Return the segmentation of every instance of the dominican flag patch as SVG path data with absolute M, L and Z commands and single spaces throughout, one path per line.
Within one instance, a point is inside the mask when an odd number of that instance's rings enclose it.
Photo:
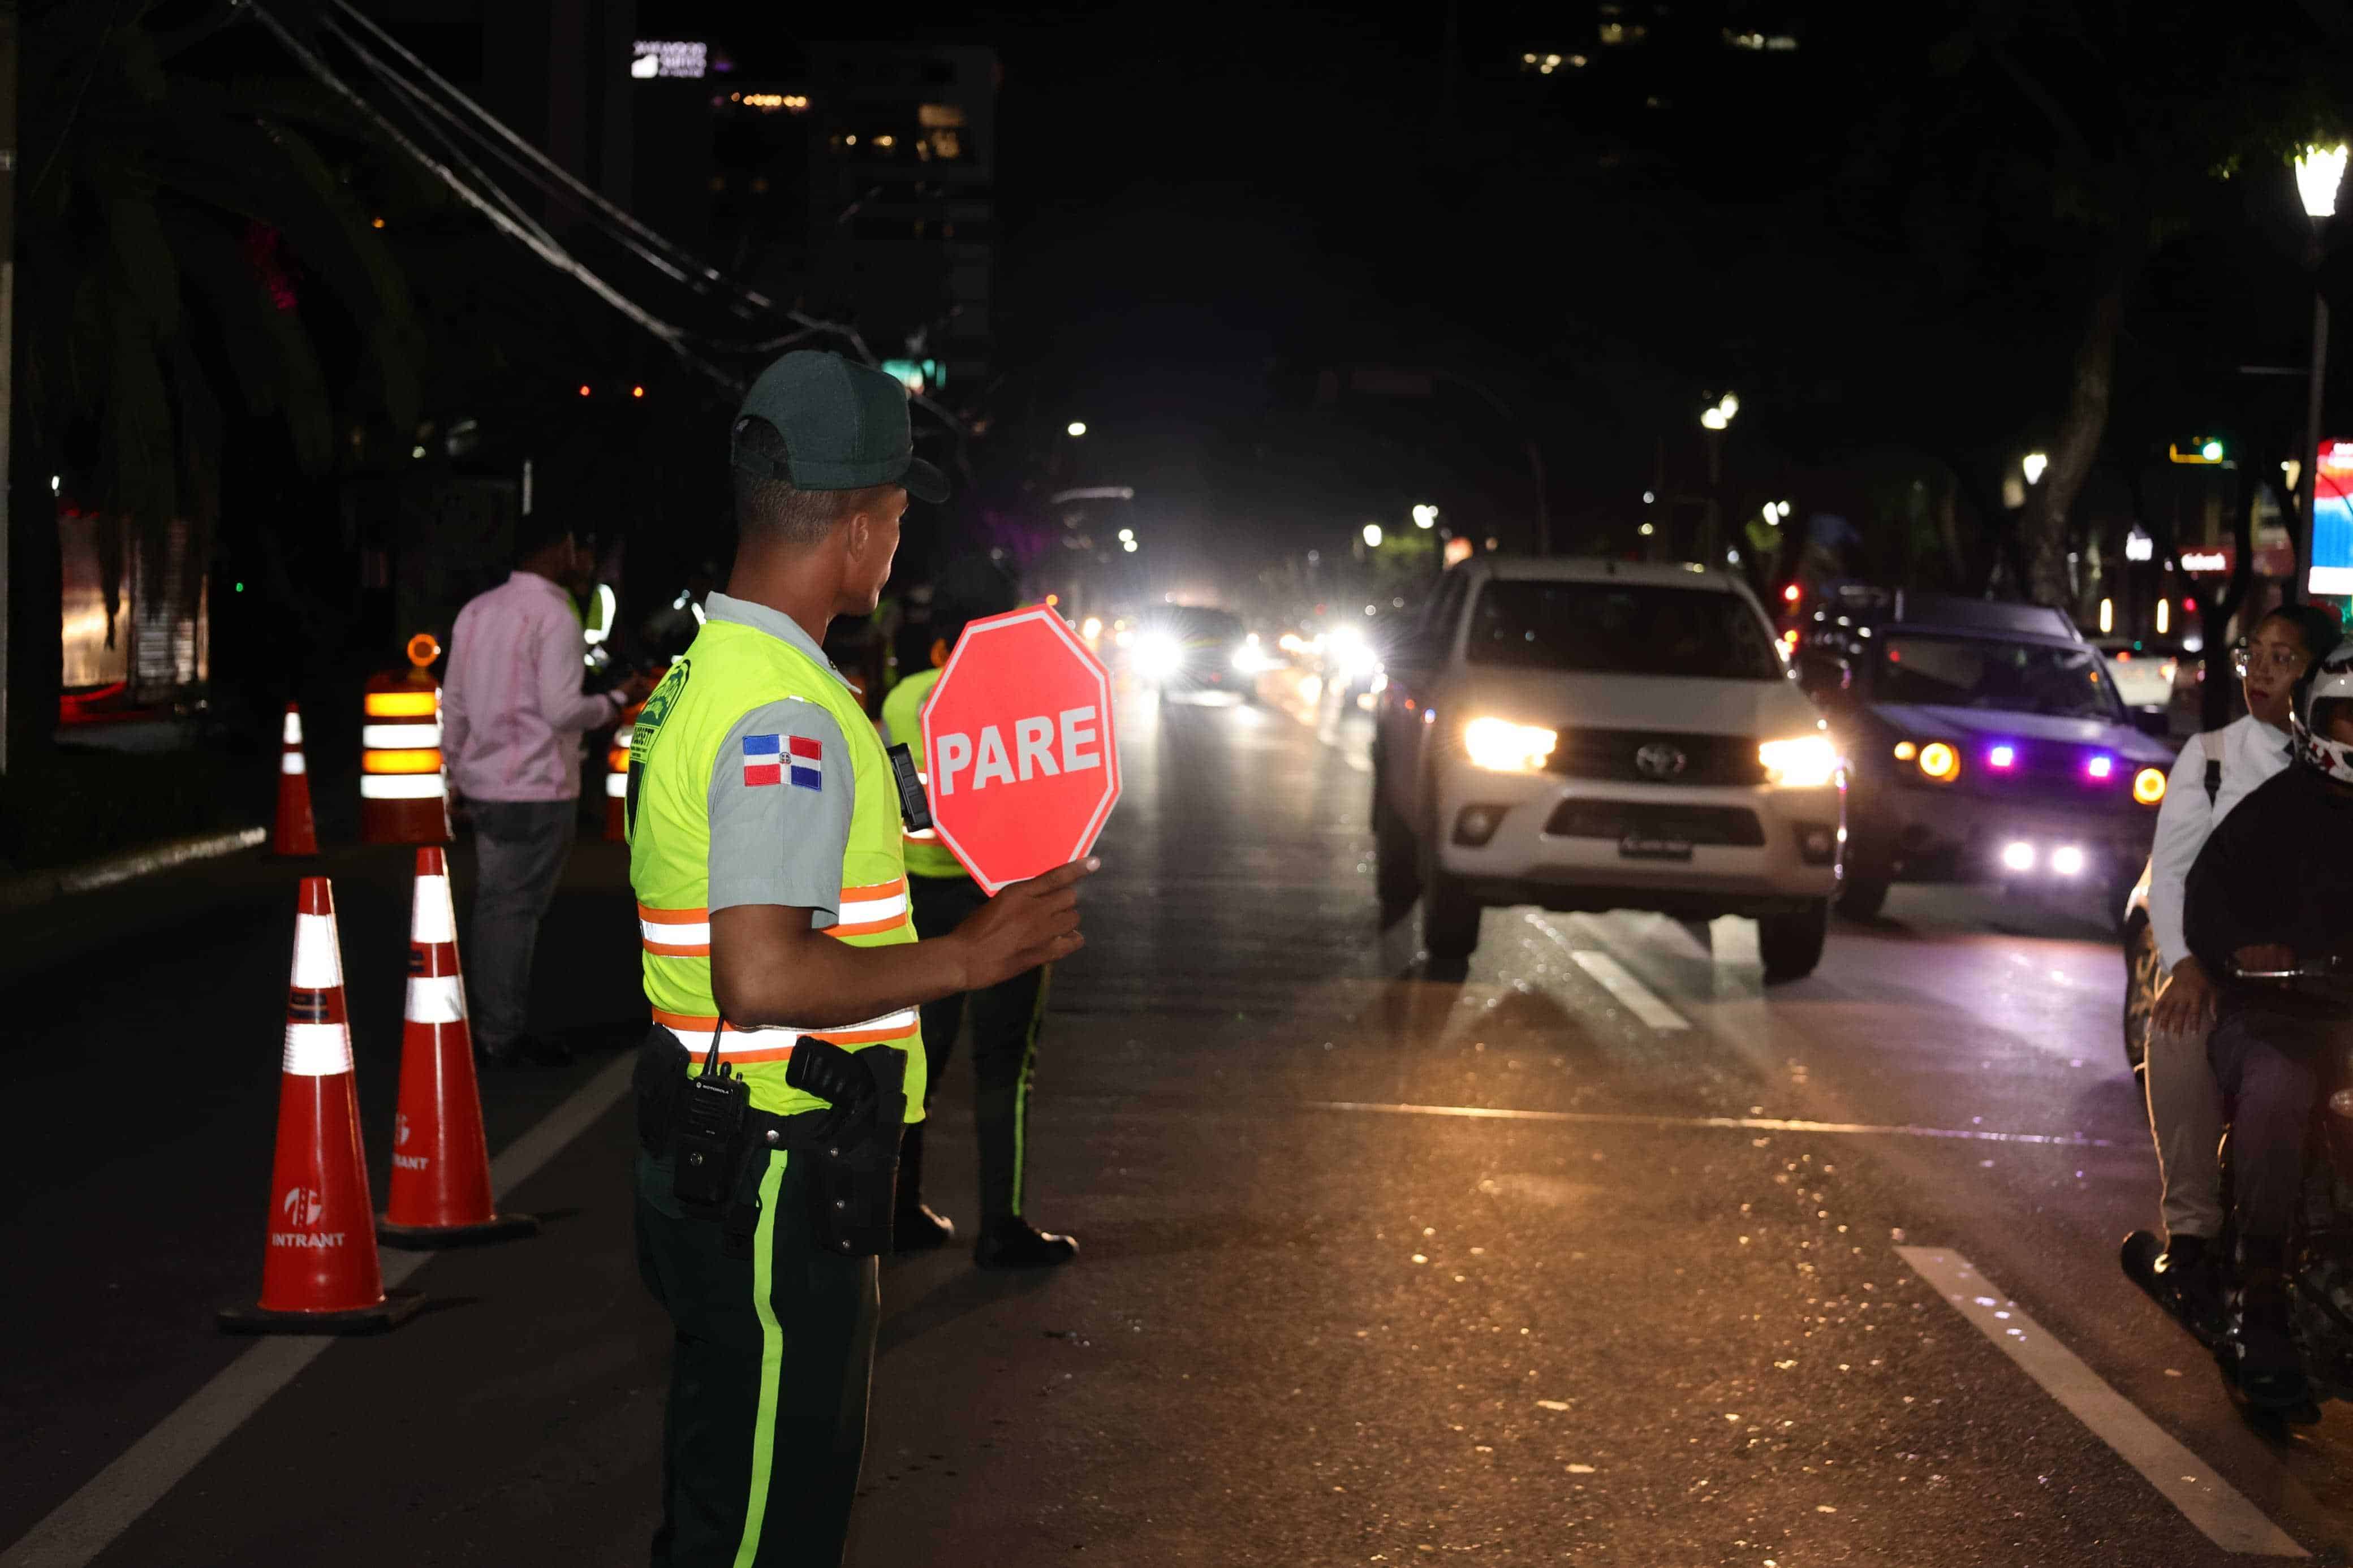
M 788 782 L 794 787 L 822 792 L 822 742 L 813 738 L 769 734 L 745 736 L 743 744 L 745 785 L 749 786 L 777 785 Z

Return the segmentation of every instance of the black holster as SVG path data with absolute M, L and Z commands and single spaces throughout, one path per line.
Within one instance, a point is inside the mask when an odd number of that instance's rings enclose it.
M 771 1150 L 783 1150 L 800 1163 L 813 1244 L 836 1257 L 873 1257 L 889 1252 L 892 1240 L 897 1169 L 905 1107 L 905 1054 L 894 1047 L 876 1046 L 853 1053 L 873 1076 L 878 1092 L 874 1113 L 847 1124 L 832 1110 L 811 1110 L 784 1116 L 750 1110 L 733 1160 L 732 1198 L 722 1211 L 691 1210 L 723 1226 L 723 1248 L 730 1257 L 747 1257 L 760 1210 L 759 1190 Z M 667 1028 L 656 1024 L 642 1045 L 633 1079 L 640 1146 L 656 1158 L 675 1158 L 672 1109 L 692 1067 L 693 1058 Z

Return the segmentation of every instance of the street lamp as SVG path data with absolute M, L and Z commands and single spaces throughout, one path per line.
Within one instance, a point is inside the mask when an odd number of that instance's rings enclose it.
M 1071 437 L 1082 437 L 1087 434 L 1088 426 L 1083 421 L 1071 421 L 1066 427 L 1066 434 Z
M 1739 410 L 1739 399 L 1728 391 L 1713 405 L 1702 411 L 1699 419 L 1704 432 L 1708 468 L 1708 509 L 1703 529 L 1700 554 L 1703 560 L 1712 558 L 1718 543 L 1718 534 L 1725 509 L 1721 490 L 1721 452 L 1723 437 Z
M 2302 204 L 2311 224 L 2305 261 L 2312 283 L 2313 312 L 2308 386 L 2306 437 L 2298 460 L 2307 468 L 2298 490 L 2301 553 L 2307 592 L 2313 567 L 2315 499 L 2316 489 L 2316 465 L 2327 342 L 2328 310 L 2317 282 L 2327 222 L 2334 216 L 2348 158 L 2348 146 L 2341 142 L 2330 147 L 2307 146 L 2295 160 L 2295 177 Z
M 1412 520 L 1418 528 L 1425 530 L 1433 527 L 1439 515 L 1439 508 L 1433 504 L 1423 503 L 1415 505 L 1411 510 Z
M 2021 468 L 2025 481 L 2030 486 L 2036 485 L 2046 470 L 2049 459 L 2046 454 L 2038 451 L 2027 454 L 2021 460 Z
M 1362 528 L 1362 537 L 1366 545 L 1369 548 L 1378 548 L 1383 542 L 1384 532 L 1377 522 L 1367 522 Z

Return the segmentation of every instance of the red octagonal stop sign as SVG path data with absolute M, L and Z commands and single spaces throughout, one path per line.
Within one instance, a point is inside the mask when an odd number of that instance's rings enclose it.
M 1033 607 L 968 623 L 922 712 L 931 807 L 939 836 L 987 894 L 1082 857 L 1092 847 L 1117 797 L 1120 786 L 1108 671 L 1051 608 Z

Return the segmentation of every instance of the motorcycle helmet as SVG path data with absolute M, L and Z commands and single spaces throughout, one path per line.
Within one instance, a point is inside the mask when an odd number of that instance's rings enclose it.
M 2304 679 L 2291 718 L 2293 753 L 2296 760 L 2337 783 L 2353 787 L 2353 744 L 2331 738 L 2329 721 L 2341 704 L 2353 705 L 2353 640 L 2341 644 L 2314 665 Z

